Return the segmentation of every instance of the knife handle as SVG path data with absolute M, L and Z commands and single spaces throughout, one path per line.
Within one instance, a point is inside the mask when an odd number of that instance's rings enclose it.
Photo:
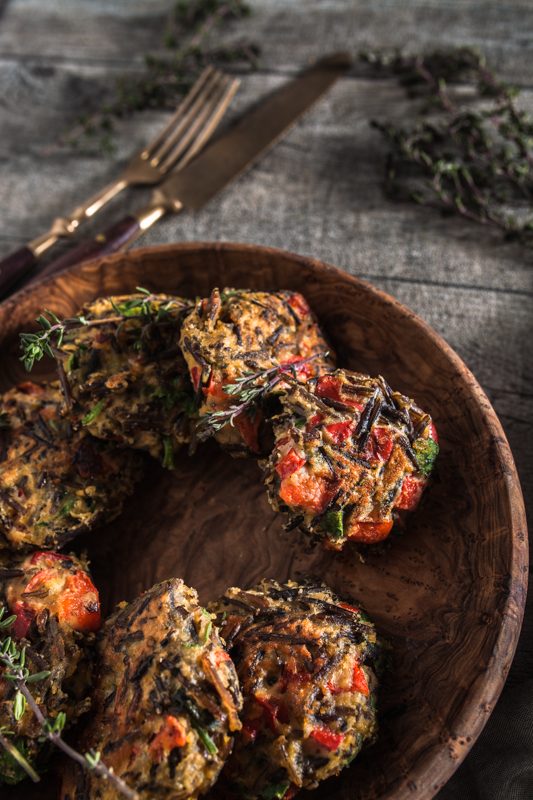
M 114 253 L 127 245 L 136 235 L 140 229 L 140 224 L 136 217 L 129 215 L 94 237 L 86 240 L 57 259 L 52 262 L 29 283 L 33 283 L 44 278 L 78 264 Z
M 20 278 L 31 268 L 36 261 L 35 253 L 28 247 L 25 246 L 10 254 L 0 261 L 0 295 L 2 295 Z

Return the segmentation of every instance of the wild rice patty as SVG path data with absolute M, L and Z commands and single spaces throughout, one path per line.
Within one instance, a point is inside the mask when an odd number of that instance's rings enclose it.
M 293 364 L 296 372 L 301 379 L 322 375 L 334 369 L 333 356 L 325 356 L 329 349 L 315 317 L 302 295 L 291 291 L 265 292 L 225 288 L 221 295 L 215 288 L 208 300 L 199 300 L 195 309 L 184 321 L 181 337 L 181 344 L 197 394 L 200 415 L 226 410 L 237 401 L 224 391 L 224 387 L 252 373 L 259 373 L 282 364 Z M 265 409 L 256 409 L 255 417 L 242 413 L 237 415 L 233 425 L 227 424 L 215 433 L 215 437 L 225 450 L 236 456 L 257 454 L 262 451 L 258 437 L 261 422 L 265 415 Z M 305 360 L 317 356 L 310 361 Z
M 102 760 L 137 791 L 142 800 L 195 798 L 213 784 L 232 747 L 234 734 L 241 726 L 238 713 L 243 704 L 234 668 L 208 613 L 198 605 L 196 593 L 177 578 L 157 585 L 107 620 L 98 641 L 99 669 L 94 694 L 96 709 L 93 719 L 81 737 L 80 748 L 83 753 L 92 747 L 101 752 Z M 120 797 L 113 787 L 71 763 L 66 767 L 61 796 L 65 800 L 109 800 Z
M 28 685 L 32 695 L 45 715 L 53 720 L 62 711 L 66 716 L 66 727 L 70 726 L 91 706 L 90 691 L 93 674 L 93 657 L 94 633 L 100 627 L 100 609 L 98 593 L 87 572 L 87 562 L 72 555 L 68 556 L 52 552 L 36 552 L 17 562 L 3 560 L 0 569 L 0 606 L 4 609 L 3 618 L 13 615 L 17 618 L 10 627 L 0 630 L 0 646 L 10 635 L 14 639 L 19 650 L 26 648 L 25 665 L 31 675 L 50 670 L 49 676 Z M 4 679 L 0 679 L 0 725 L 15 733 L 9 739 L 34 767 L 41 768 L 52 753 L 52 746 L 47 742 L 39 743 L 40 727 L 28 705 L 20 721 L 14 717 L 14 686 Z M 0 782 L 16 783 L 26 777 L 26 773 L 18 766 L 13 758 L 0 747 Z
M 288 377 L 290 388 L 281 400 L 285 413 L 274 419 L 275 447 L 268 461 L 263 464 L 270 502 L 275 509 L 290 514 L 287 530 L 297 527 L 315 540 L 321 540 L 325 548 L 340 550 L 346 541 L 373 544 L 386 538 L 396 522 L 400 529 L 405 527 L 408 516 L 417 506 L 428 481 L 438 451 L 437 434 L 430 416 L 417 407 L 413 401 L 390 388 L 382 377 L 375 379 L 363 374 L 339 370 L 302 385 Z
M 59 548 L 77 535 L 114 518 L 121 512 L 123 499 L 133 492 L 134 484 L 142 475 L 142 459 L 137 453 L 118 449 L 114 443 L 107 443 L 86 435 L 85 430 L 74 432 L 69 422 L 60 416 L 61 391 L 58 382 L 40 385 L 27 382 L 9 391 L 0 398 L 1 416 L 0 439 L 0 542 L 12 550 L 27 550 L 35 548 Z
M 164 295 L 149 296 L 140 294 L 98 299 L 83 306 L 77 315 L 88 321 L 109 320 L 100 324 L 79 325 L 68 328 L 59 350 L 58 358 L 64 370 L 68 417 L 98 438 L 111 439 L 125 446 L 144 450 L 160 460 L 165 467 L 172 467 L 174 454 L 183 444 L 189 442 L 194 431 L 194 424 L 189 417 L 196 415 L 193 391 L 186 364 L 179 346 L 179 338 L 183 315 L 192 307 L 189 301 Z
M 246 798 L 289 798 L 300 788 L 312 789 L 320 781 L 337 773 L 354 759 L 363 745 L 373 742 L 377 732 L 376 705 L 378 679 L 386 665 L 385 646 L 376 633 L 375 628 L 363 612 L 343 602 L 323 583 L 311 581 L 280 583 L 265 579 L 260 585 L 246 591 L 233 587 L 208 609 L 217 615 L 216 620 L 236 667 L 244 698 L 243 726 L 225 771 L 231 791 Z

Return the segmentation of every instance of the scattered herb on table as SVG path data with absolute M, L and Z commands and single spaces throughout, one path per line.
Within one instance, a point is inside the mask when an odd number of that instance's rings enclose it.
M 69 145 L 75 147 L 96 139 L 102 152 L 110 155 L 116 150 L 113 137 L 114 121 L 149 108 L 162 108 L 175 109 L 205 67 L 210 64 L 220 64 L 237 63 L 253 69 L 257 66 L 259 47 L 253 43 L 243 40 L 234 40 L 228 45 L 211 46 L 211 41 L 214 31 L 232 20 L 236 20 L 249 16 L 251 11 L 245 0 L 177 0 L 167 19 L 162 43 L 169 52 L 164 55 L 144 55 L 145 71 L 141 77 L 124 76 L 119 80 L 114 91 L 104 104 L 90 113 L 78 117 L 53 147 L 47 150 L 46 155 L 59 146 Z
M 378 72 L 396 75 L 411 97 L 423 99 L 421 115 L 412 128 L 379 121 L 372 122 L 393 147 L 386 159 L 385 190 L 392 199 L 409 200 L 452 214 L 457 214 L 486 226 L 502 231 L 506 238 L 533 247 L 533 120 L 515 103 L 519 91 L 498 79 L 477 50 L 464 47 L 447 52 L 439 51 L 426 55 L 384 57 L 374 54 L 361 54 L 361 58 L 373 65 Z M 458 83 L 475 85 L 474 97 L 464 103 L 467 93 L 459 93 L 449 86 Z

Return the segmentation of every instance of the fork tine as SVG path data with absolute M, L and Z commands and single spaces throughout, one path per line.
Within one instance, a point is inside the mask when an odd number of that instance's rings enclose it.
M 217 71 L 209 77 L 209 79 L 188 109 L 186 113 L 178 124 L 174 128 L 162 143 L 152 157 L 150 163 L 151 165 L 160 167 L 161 163 L 168 153 L 175 145 L 182 135 L 194 121 L 197 115 L 201 111 L 210 95 L 217 87 L 223 76 L 222 71 Z M 163 168 L 162 172 L 166 172 Z
M 141 154 L 142 160 L 147 160 L 152 157 L 154 153 L 161 144 L 165 140 L 181 118 L 188 110 L 214 71 L 214 67 L 209 64 L 203 71 L 173 115 L 168 123 L 163 129 L 146 147 Z
M 223 95 L 205 123 L 203 128 L 197 136 L 193 144 L 189 149 L 176 164 L 176 170 L 183 169 L 194 157 L 199 152 L 215 130 L 226 111 L 241 82 L 239 79 L 234 79 L 227 87 Z
M 220 99 L 223 95 L 230 81 L 229 76 L 223 76 L 219 83 L 214 89 L 211 95 L 198 110 L 198 112 L 193 120 L 189 124 L 187 129 L 176 143 L 174 147 L 167 155 L 160 167 L 162 172 L 167 172 L 177 159 L 184 153 L 201 129 L 207 119 L 217 105 Z

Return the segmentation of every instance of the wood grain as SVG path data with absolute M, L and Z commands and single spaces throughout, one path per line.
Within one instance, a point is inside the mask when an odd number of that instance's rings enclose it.
M 371 557 L 364 566 L 349 549 L 339 555 L 310 548 L 304 536 L 282 532 L 282 519 L 269 509 L 255 462 L 229 459 L 210 442 L 191 459 L 183 455 L 174 473 L 153 469 L 119 521 L 76 543 L 77 549 L 87 547 L 107 611 L 119 600 L 129 600 L 156 581 L 176 575 L 197 588 L 204 603 L 231 585 L 248 586 L 266 575 L 282 581 L 312 573 L 326 580 L 334 590 L 360 601 L 395 647 L 396 670 L 382 690 L 380 741 L 337 778 L 328 781 L 309 797 L 349 800 L 429 800 L 441 788 L 475 742 L 499 696 L 516 647 L 524 607 L 527 578 L 527 537 L 522 498 L 509 447 L 492 407 L 468 369 L 438 335 L 400 303 L 366 283 L 319 262 L 267 248 L 213 243 L 176 245 L 142 249 L 88 264 L 24 291 L 0 306 L 0 346 L 11 355 L 0 364 L 0 388 L 5 389 L 25 376 L 17 357 L 17 338 L 45 306 L 60 316 L 71 316 L 82 303 L 99 295 L 128 291 L 139 285 L 182 295 L 206 295 L 215 284 L 263 289 L 286 288 L 302 291 L 318 314 L 344 366 L 383 375 L 390 384 L 412 397 L 434 416 L 441 442 L 437 479 L 406 537 L 395 540 L 386 555 Z M 9 800 L 18 796 L 15 789 L 2 794 Z

